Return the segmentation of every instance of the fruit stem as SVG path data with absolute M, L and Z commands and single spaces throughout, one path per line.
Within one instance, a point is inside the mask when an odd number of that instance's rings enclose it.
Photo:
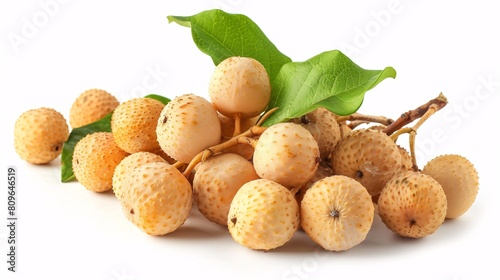
M 399 129 L 389 137 L 395 142 L 396 142 L 399 136 L 405 133 L 409 133 L 409 142 L 410 154 L 412 161 L 412 169 L 415 171 L 419 171 L 416 159 L 415 146 L 415 142 L 417 131 L 421 126 L 424 122 L 428 120 L 430 116 L 431 116 L 441 108 L 436 104 L 431 104 L 428 108 L 426 112 L 423 114 L 415 125 L 411 127 L 404 127 Z
M 238 142 L 238 143 L 251 145 L 254 149 L 255 148 L 258 142 L 257 140 L 253 138 L 240 136 L 240 137 L 237 138 Z
M 278 108 L 274 108 L 269 111 L 261 117 L 258 123 L 250 128 L 246 131 L 237 135 L 226 141 L 217 145 L 208 148 L 200 152 L 191 160 L 186 168 L 183 173 L 183 174 L 187 179 L 194 168 L 197 164 L 204 161 L 210 157 L 214 155 L 222 152 L 222 151 L 240 143 L 240 138 L 250 138 L 261 134 L 268 128 L 259 126 Z M 253 144 L 249 143 L 250 144 L 253 146 Z M 258 140 L 252 139 L 256 141 Z
M 339 123 L 347 121 L 361 121 L 370 123 L 373 122 L 382 124 L 387 126 L 394 122 L 394 120 L 383 116 L 366 115 L 359 113 L 353 113 L 353 114 L 345 116 L 341 116 L 337 117 L 337 123 Z
M 234 117 L 235 127 L 233 135 L 233 137 L 238 135 L 241 134 L 241 118 L 240 114 L 236 114 Z
M 399 136 L 405 133 L 412 133 L 410 132 L 415 131 L 413 127 L 404 127 L 398 130 L 390 136 L 391 139 L 395 142 L 396 142 Z
M 416 131 L 411 131 L 409 135 L 409 143 L 410 153 L 412 164 L 412 170 L 416 172 L 420 171 L 419 170 L 418 165 L 416 159 L 415 145 Z
M 185 166 L 185 163 L 178 161 L 173 164 L 172 165 L 178 169 L 183 168 L 181 167 Z
M 256 124 L 256 126 L 262 126 L 262 124 L 268 117 L 269 119 L 269 116 L 277 110 L 278 110 L 278 107 L 274 107 L 276 108 L 271 109 L 263 115 L 260 118 Z
M 390 136 L 390 135 L 401 128 L 417 119 L 421 118 L 429 109 L 433 105 L 435 105 L 437 111 L 441 109 L 446 106 L 448 102 L 446 97 L 440 92 L 439 96 L 418 107 L 415 109 L 408 111 L 404 113 L 397 119 L 383 130 L 383 132 Z

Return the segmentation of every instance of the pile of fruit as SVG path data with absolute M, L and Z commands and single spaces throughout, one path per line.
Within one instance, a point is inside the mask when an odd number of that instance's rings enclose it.
M 401 236 L 417 238 L 426 236 L 436 231 L 446 218 L 457 218 L 466 212 L 474 202 L 478 189 L 478 175 L 472 164 L 465 158 L 458 155 L 442 155 L 428 162 L 422 170 L 415 168 L 415 161 L 407 150 L 396 144 L 398 134 L 417 130 L 404 127 L 389 136 L 387 132 L 398 121 L 362 115 L 339 116 L 323 108 L 319 108 L 299 118 L 265 127 L 260 125 L 273 110 L 264 113 L 270 98 L 271 91 L 268 74 L 257 60 L 246 57 L 230 57 L 217 66 L 210 80 L 209 91 L 210 100 L 190 93 L 178 96 L 166 104 L 149 97 L 136 98 L 119 103 L 115 97 L 103 90 L 93 89 L 83 92 L 75 101 L 71 109 L 69 122 L 74 129 L 97 121 L 111 112 L 111 132 L 92 132 L 77 142 L 73 152 L 72 165 L 76 179 L 88 190 L 99 192 L 113 191 L 121 203 L 124 215 L 139 228 L 152 235 L 164 235 L 176 230 L 188 219 L 192 207 L 196 207 L 208 220 L 227 227 L 234 240 L 251 249 L 268 250 L 283 246 L 300 227 L 314 241 L 327 250 L 337 251 L 346 250 L 361 243 L 366 237 L 377 213 L 388 228 Z M 14 130 L 16 152 L 26 161 L 36 164 L 44 164 L 58 157 L 69 135 L 68 125 L 61 113 L 47 107 L 27 111 L 18 118 Z M 388 124 L 357 128 L 352 126 L 372 120 Z M 435 104 L 431 102 L 426 113 L 432 112 Z
M 249 248 L 257 250 L 271 250 L 286 244 L 298 230 L 302 230 L 315 242 L 326 250 L 335 251 L 347 250 L 361 243 L 370 231 L 376 214 L 392 232 L 405 237 L 420 238 L 432 234 L 448 219 L 458 218 L 472 206 L 478 191 L 478 174 L 471 162 L 459 155 L 443 155 L 431 160 L 421 169 L 417 166 L 414 149 L 417 130 L 427 119 L 446 105 L 447 101 L 443 94 L 394 120 L 380 116 L 371 116 L 355 113 L 341 115 L 333 113 L 327 106 L 315 106 L 298 116 L 269 123 L 279 109 L 271 107 L 281 98 L 274 96 L 273 79 L 288 81 L 281 76 L 271 76 L 267 68 L 257 59 L 244 56 L 229 56 L 216 65 L 208 86 L 209 99 L 193 94 L 185 94 L 169 99 L 154 95 L 131 99 L 120 103 L 112 94 L 100 89 L 89 89 L 76 98 L 69 112 L 71 132 L 63 115 L 51 108 L 32 109 L 22 114 L 16 121 L 14 135 L 15 150 L 22 159 L 34 164 L 46 164 L 62 154 L 63 182 L 75 178 L 88 190 L 96 192 L 113 191 L 120 203 L 125 217 L 146 233 L 152 235 L 165 235 L 179 229 L 189 217 L 193 207 L 210 221 L 224 226 L 235 241 Z M 409 151 L 396 143 L 402 133 L 409 133 Z M 339 58 L 338 53 L 326 53 L 327 57 Z

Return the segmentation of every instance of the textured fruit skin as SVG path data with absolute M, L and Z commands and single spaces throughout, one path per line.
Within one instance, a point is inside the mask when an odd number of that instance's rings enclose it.
M 138 152 L 127 156 L 117 165 L 113 174 L 112 181 L 113 191 L 116 197 L 119 199 L 123 196 L 123 183 L 126 177 L 131 171 L 137 167 L 147 163 L 154 162 L 165 162 L 165 159 L 159 155 L 149 152 Z
M 253 156 L 253 161 L 256 172 L 262 178 L 274 181 L 289 188 L 295 187 L 299 187 L 308 182 L 314 175 L 318 167 L 320 160 L 320 156 L 318 144 L 309 131 L 300 125 L 292 123 L 278 123 L 267 128 L 259 138 Z
M 150 235 L 164 235 L 174 231 L 183 225 L 189 216 L 192 205 L 192 191 L 191 186 L 185 177 L 173 166 L 165 162 L 152 162 L 140 166 L 131 171 L 124 182 L 124 190 L 121 202 L 123 212 L 127 218 L 139 228 Z
M 433 233 L 438 229 L 445 219 L 447 208 L 446 196 L 440 184 L 430 176 L 418 172 L 410 171 L 405 171 L 395 176 L 390 180 L 382 191 L 378 200 L 378 211 L 382 221 L 390 230 L 404 237 L 419 238 L 424 237 Z
M 229 57 L 221 62 L 214 71 L 209 82 L 209 96 L 210 100 L 221 114 L 231 118 L 239 114 L 243 118 L 251 118 L 256 116 L 265 110 L 269 102 L 271 94 L 271 88 L 269 76 L 261 63 L 253 58 L 245 57 Z
M 111 128 L 115 141 L 120 148 L 129 153 L 134 153 L 142 151 L 155 151 L 161 148 L 157 140 L 156 125 L 161 112 L 166 105 L 157 100 L 149 98 L 133 98 L 122 103 L 116 108 L 112 116 L 111 123 Z
M 320 180 L 334 175 L 329 165 L 326 161 L 321 161 L 313 177 L 306 183 L 299 188 L 295 194 L 295 197 L 300 205 L 304 195 L 309 188 L 315 183 Z
M 442 155 L 435 158 L 428 162 L 423 168 L 422 173 L 429 175 L 435 179 L 442 186 L 447 198 L 447 212 L 446 217 L 451 219 L 460 217 L 470 209 L 476 198 L 479 188 L 479 177 L 477 171 L 471 162 L 463 156 L 449 154 L 451 155 Z
M 340 141 L 334 150 L 331 163 L 334 174 L 339 175 L 344 175 L 355 179 L 367 188 L 368 192 L 373 196 L 379 194 L 389 180 L 401 170 L 401 154 L 396 144 L 384 133 L 377 130 L 365 129 L 358 129 L 351 132 Z
M 353 179 L 342 175 L 337 175 L 324 178 L 318 181 L 309 188 L 302 199 L 301 208 L 301 226 L 309 237 L 315 242 L 325 249 L 331 251 L 340 251 L 347 250 L 359 244 L 364 241 L 372 225 L 374 216 L 374 206 L 367 190 L 360 183 Z
M 87 135 L 75 144 L 72 162 L 73 170 L 76 178 L 86 189 L 96 192 L 104 192 L 112 189 L 113 174 L 116 167 L 128 154 L 119 147 L 115 142 L 112 133 L 108 132 L 96 132 Z
M 202 97 L 192 94 L 185 94 L 176 97 L 168 103 L 162 111 L 157 123 L 156 130 L 159 144 L 166 153 L 178 161 L 186 163 L 190 162 L 194 156 L 208 147 L 216 145 L 220 143 L 221 135 L 221 127 L 217 112 L 211 103 Z
M 231 204 L 228 216 L 228 228 L 231 235 L 235 241 L 248 248 L 256 250 L 269 250 L 274 249 L 283 245 L 291 239 L 293 235 L 297 230 L 299 225 L 299 206 L 290 191 L 285 187 L 275 182 L 264 179 L 257 179 L 244 184 L 235 195 Z
M 413 165 L 411 156 L 409 152 L 403 147 L 399 145 L 397 145 L 399 152 L 400 150 L 401 158 L 401 170 L 412 170 Z
M 31 109 L 21 114 L 15 122 L 14 133 L 14 147 L 17 154 L 24 160 L 33 164 L 43 164 L 48 163 L 58 157 L 62 152 L 63 143 L 68 139 L 69 133 L 69 129 L 66 121 L 63 115 L 51 108 L 43 108 Z
M 308 129 L 316 140 L 318 144 L 319 149 L 321 158 L 325 160 L 330 158 L 331 154 L 340 140 L 341 134 L 339 126 L 336 120 L 336 115 L 332 112 L 327 109 L 323 108 L 318 108 L 313 111 L 305 115 L 299 119 L 300 123 L 307 129 Z
M 199 164 L 196 170 L 193 181 L 194 201 L 199 211 L 210 221 L 226 226 L 230 205 L 233 198 L 236 193 L 242 185 L 248 182 L 259 178 L 250 162 L 244 158 L 236 154 L 228 153 L 218 155 L 214 156 Z
M 120 104 L 117 98 L 105 90 L 99 89 L 89 89 L 80 94 L 73 103 L 70 109 L 69 121 L 72 128 L 77 128 L 89 124 L 98 120 L 110 113 Z

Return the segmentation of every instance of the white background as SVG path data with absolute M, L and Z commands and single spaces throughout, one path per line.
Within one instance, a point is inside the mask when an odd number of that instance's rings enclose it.
M 84 1 L 26 1 L 3 1 L 0 8 L 1 28 L 0 46 L 2 55 L 0 88 L 3 140 L 1 156 L 2 180 L 6 181 L 7 166 L 16 166 L 18 178 L 17 273 L 7 272 L 6 182 L 0 191 L 3 222 L 0 228 L 0 279 L 102 279 L 111 280 L 201 278 L 240 279 L 352 279 L 369 278 L 402 279 L 485 279 L 498 277 L 498 218 L 499 208 L 498 165 L 499 149 L 493 133 L 498 127 L 498 112 L 500 85 L 498 29 L 500 19 L 495 1 L 331 1 L 253 1 L 231 0 L 189 1 Z M 455 153 L 464 155 L 474 163 L 480 175 L 480 189 L 476 202 L 464 216 L 446 223 L 433 235 L 417 240 L 402 239 L 389 232 L 377 217 L 365 242 L 344 253 L 326 253 L 299 231 L 287 245 L 267 253 L 249 250 L 233 241 L 226 230 L 209 222 L 196 211 L 178 231 L 163 237 L 151 237 L 140 231 L 125 218 L 113 194 L 97 194 L 89 192 L 77 182 L 64 184 L 59 181 L 60 159 L 44 166 L 32 166 L 19 159 L 13 148 L 13 128 L 16 118 L 26 110 L 43 106 L 55 108 L 67 117 L 72 103 L 81 92 L 90 88 L 104 88 L 123 101 L 147 93 L 156 93 L 171 97 L 186 93 L 206 96 L 208 79 L 214 67 L 209 57 L 201 53 L 192 41 L 189 29 L 167 22 L 166 15 L 192 15 L 211 8 L 222 8 L 229 12 L 244 13 L 254 20 L 281 51 L 296 61 L 301 61 L 327 50 L 342 49 L 360 66 L 373 70 L 392 65 L 398 72 L 397 78 L 386 80 L 368 93 L 359 112 L 397 118 L 400 113 L 416 107 L 443 92 L 449 99 L 449 105 L 434 116 L 419 130 L 417 147 L 420 164 L 440 154 Z

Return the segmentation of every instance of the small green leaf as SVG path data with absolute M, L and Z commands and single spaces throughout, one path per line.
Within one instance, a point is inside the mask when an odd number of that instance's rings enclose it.
M 67 141 L 64 143 L 62 152 L 61 157 L 62 166 L 61 167 L 61 182 L 68 182 L 74 180 L 75 178 L 72 167 L 72 162 L 74 149 L 77 142 L 83 138 L 87 135 L 96 132 L 111 132 L 111 124 L 112 112 L 97 121 L 92 123 L 72 130 Z M 150 94 L 143 97 L 147 98 L 151 98 L 159 101 L 166 105 L 170 100 L 170 99 L 160 95 Z
M 61 158 L 62 165 L 61 170 L 61 182 L 68 182 L 74 180 L 75 178 L 72 167 L 72 162 L 74 149 L 77 142 L 83 138 L 87 135 L 91 133 L 98 132 L 111 132 L 111 121 L 112 113 L 106 114 L 106 116 L 99 120 L 90 124 L 77 128 L 73 129 L 70 134 L 68 140 L 64 143 Z
M 148 98 L 149 98 L 157 100 L 161 102 L 165 105 L 169 103 L 171 100 L 168 98 L 160 95 L 154 94 L 150 94 L 143 97 Z
M 284 65 L 272 84 L 273 91 L 268 109 L 279 107 L 262 125 L 267 126 L 301 116 L 319 107 L 324 107 L 340 115 L 346 115 L 356 112 L 363 102 L 365 92 L 371 89 L 386 78 L 395 77 L 397 72 L 390 66 L 382 70 L 366 70 L 360 67 L 338 50 L 322 53 L 304 62 L 291 62 Z
M 226 58 L 233 56 L 241 56 L 254 58 L 260 62 L 264 66 L 272 81 L 284 64 L 290 62 L 290 58 L 280 52 L 276 47 L 266 36 L 262 31 L 251 19 L 244 15 L 238 14 L 230 14 L 217 9 L 202 12 L 192 16 L 167 16 L 169 22 L 175 22 L 183 26 L 190 27 L 193 39 L 199 49 L 211 57 L 215 65 L 217 65 Z

